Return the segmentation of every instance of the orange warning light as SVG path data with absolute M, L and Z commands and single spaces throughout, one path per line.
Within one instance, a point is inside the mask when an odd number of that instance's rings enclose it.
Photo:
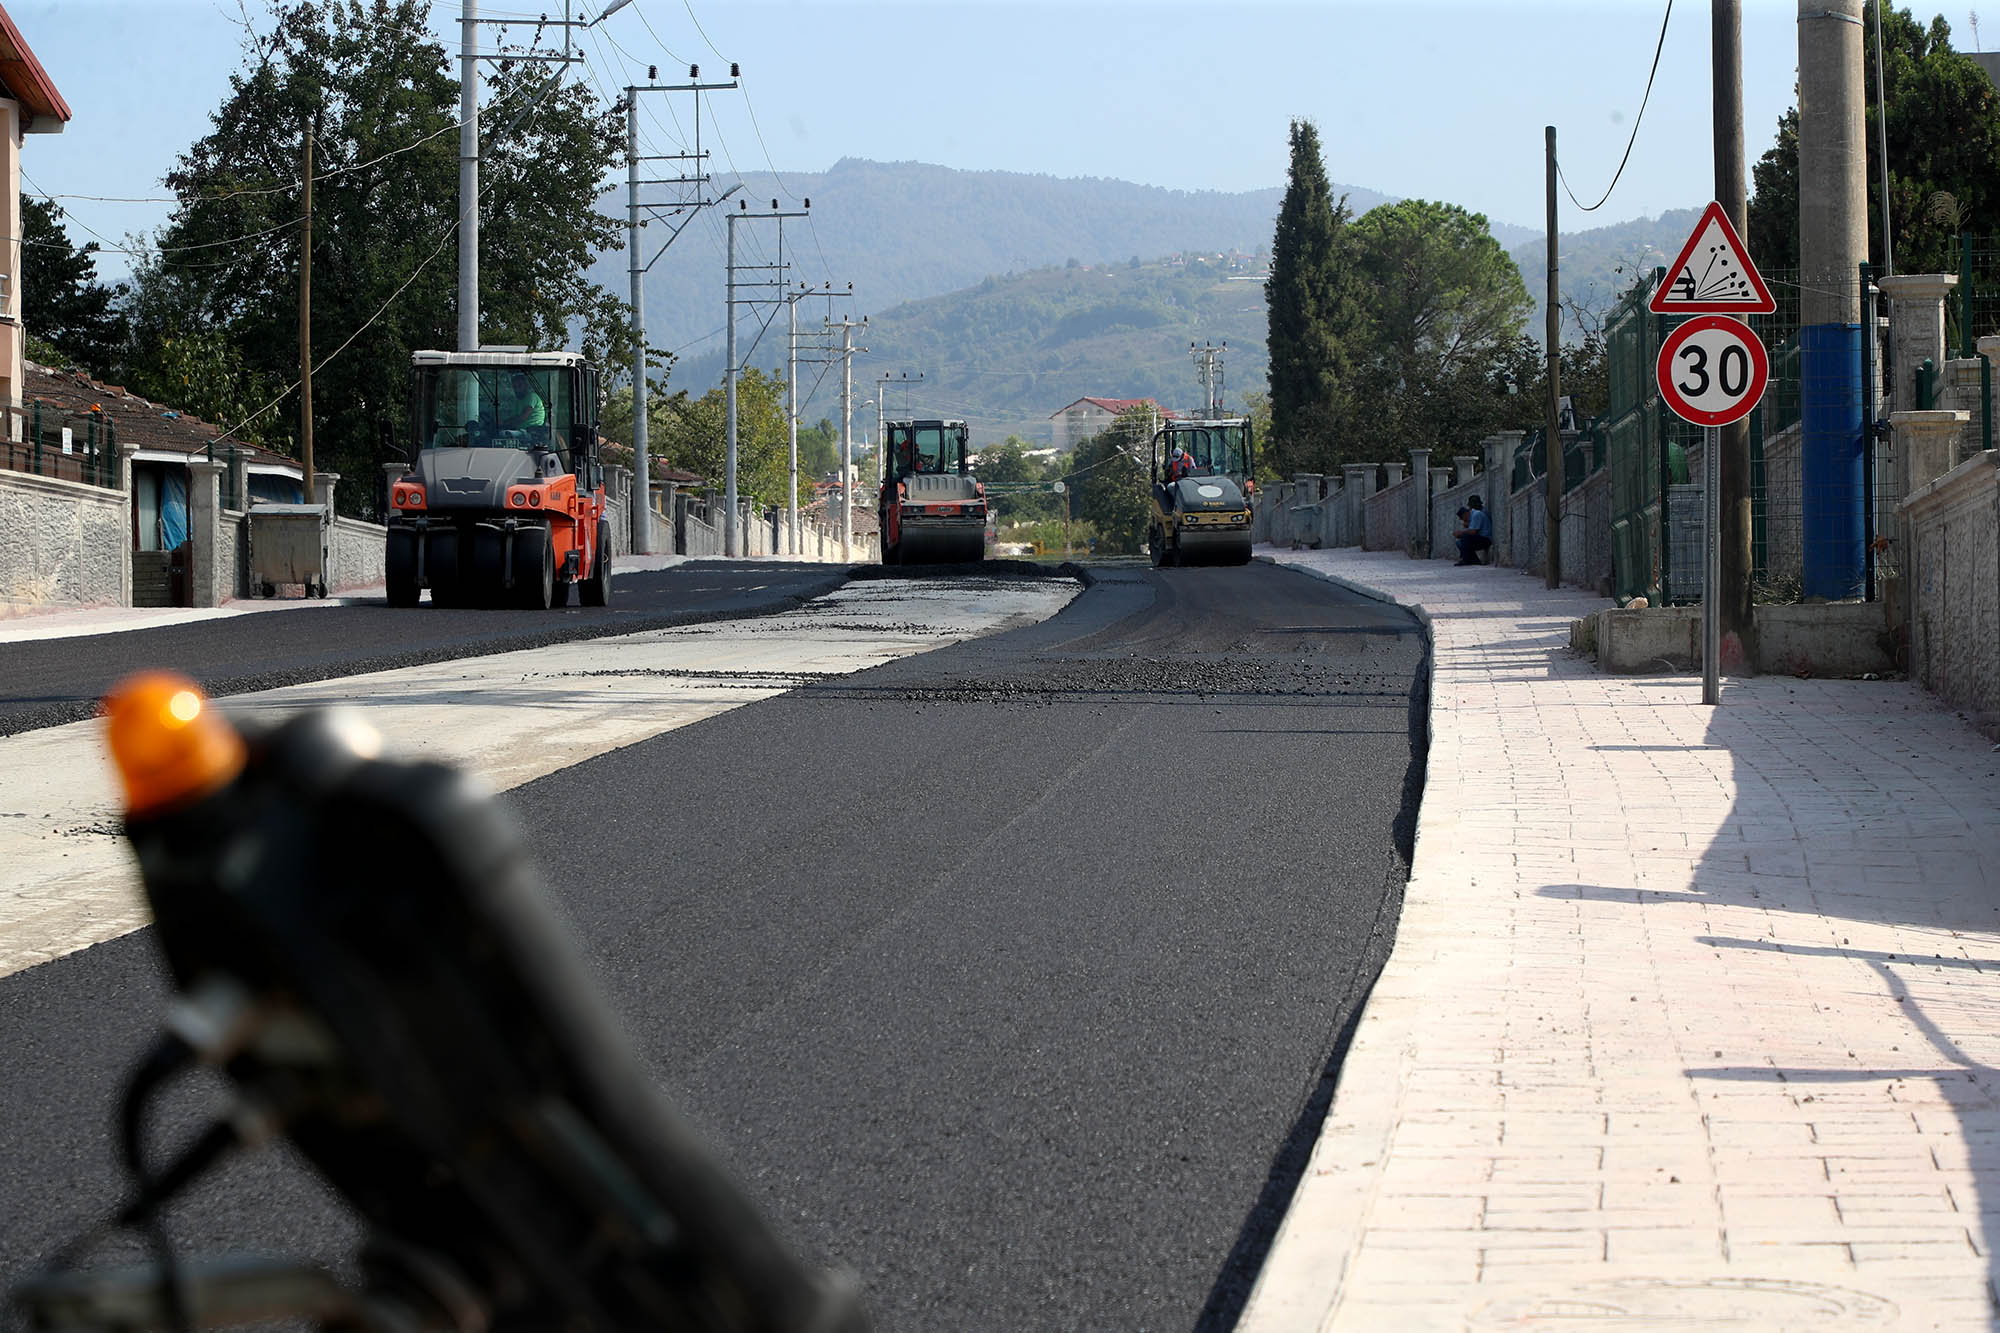
M 235 729 L 208 706 L 208 701 L 194 681 L 169 672 L 144 672 L 115 685 L 104 701 L 109 743 L 124 784 L 129 812 L 136 814 L 151 813 L 207 795 L 232 780 L 245 765 L 245 745 Z

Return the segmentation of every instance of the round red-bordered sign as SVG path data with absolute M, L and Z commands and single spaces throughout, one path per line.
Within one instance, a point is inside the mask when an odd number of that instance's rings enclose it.
M 1671 332 L 1663 342 L 1656 364 L 1656 380 L 1665 403 L 1682 419 L 1703 427 L 1722 426 L 1746 416 L 1763 396 L 1769 377 L 1769 360 L 1761 340 L 1741 321 L 1725 315 L 1705 315 L 1690 319 Z

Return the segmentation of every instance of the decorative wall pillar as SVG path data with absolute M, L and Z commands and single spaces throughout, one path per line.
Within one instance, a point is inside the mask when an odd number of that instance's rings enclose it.
M 1944 335 L 1945 331 L 1944 300 L 1959 281 L 1954 274 L 1912 274 L 1881 277 L 1875 282 L 1890 299 L 1890 363 L 1894 369 L 1894 381 L 1889 388 L 1887 410 L 1893 414 L 1916 409 L 1916 370 L 1927 357 L 1941 367 L 1945 356 Z
M 191 458 L 189 463 L 190 477 L 189 512 L 189 586 L 190 604 L 195 607 L 216 607 L 223 601 L 224 591 L 218 587 L 219 549 L 224 538 L 220 501 L 220 478 L 227 464 L 205 458 Z

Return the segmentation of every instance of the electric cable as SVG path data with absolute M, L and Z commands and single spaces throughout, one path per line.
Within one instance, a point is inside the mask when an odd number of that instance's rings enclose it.
M 1650 93 L 1659 64 L 1674 0 L 1667 0 L 1656 50 L 1642 102 L 1635 119 L 1633 129 L 1623 156 L 1610 184 L 1598 202 L 1591 205 L 1582 205 L 1568 183 L 1559 159 L 1556 164 L 1557 176 L 1562 181 L 1565 191 L 1582 212 L 1596 211 L 1606 203 L 1616 186 L 1629 159 L 1650 98 Z

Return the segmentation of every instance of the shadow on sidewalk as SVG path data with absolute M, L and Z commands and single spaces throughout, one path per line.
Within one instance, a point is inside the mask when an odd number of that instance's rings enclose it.
M 1677 939 L 1679 916 L 1648 916 L 1649 953 L 1669 958 L 1670 975 L 1717 988 L 1691 1000 L 1697 1026 L 1741 980 L 1749 995 L 1761 969 L 1782 969 L 1773 990 L 1798 997 L 1793 1007 L 1753 1016 L 1772 1055 L 1763 1063 L 1697 1063 L 1707 1051 L 1683 1052 L 1684 1074 L 1696 1083 L 1705 1120 L 1804 1136 L 1769 1152 L 1819 1164 L 1826 1179 L 1799 1190 L 1831 1199 L 1838 1221 L 1824 1224 L 1825 1244 L 1843 1248 L 1862 1275 L 1908 1279 L 1898 1266 L 1920 1252 L 1950 1267 L 1975 1256 L 1985 1265 L 1989 1301 L 2000 1281 L 1992 1244 L 2000 1235 L 2000 789 L 1989 744 L 1907 685 L 1765 679 L 1727 692 L 1702 729 L 1702 743 L 1647 743 L 1651 727 L 1630 743 L 1593 745 L 1578 769 L 1614 786 L 1634 755 L 1654 755 L 1669 796 L 1657 802 L 1658 838 L 1648 845 L 1645 806 L 1626 811 L 1634 864 L 1632 887 L 1576 883 L 1540 887 L 1540 897 L 1641 908 L 1688 901 L 1736 911 L 1703 914 Z M 1670 794 L 1683 782 L 1691 793 L 1722 778 L 1731 802 L 1719 825 L 1702 819 L 1699 795 L 1679 807 Z M 1675 857 L 1688 858 L 1680 886 L 1673 885 Z M 1950 1238 L 1961 1228 L 1973 1254 Z M 1727 752 L 1726 767 L 1702 752 Z

